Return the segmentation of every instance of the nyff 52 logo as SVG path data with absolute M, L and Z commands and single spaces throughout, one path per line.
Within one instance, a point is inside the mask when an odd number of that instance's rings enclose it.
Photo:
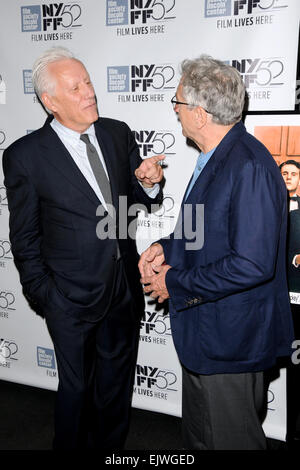
M 252 85 L 260 87 L 269 87 L 280 86 L 284 84 L 282 76 L 284 72 L 284 64 L 282 58 L 256 58 L 252 59 L 242 59 L 226 61 L 231 65 L 237 69 L 241 74 L 244 80 L 246 88 L 248 88 Z
M 177 389 L 176 382 L 177 384 L 177 378 L 176 374 L 172 371 L 159 369 L 158 367 L 154 367 L 146 365 L 141 365 L 137 364 L 136 368 L 135 385 L 139 387 L 145 386 L 149 389 L 154 389 L 162 391 L 176 391 Z
M 12 259 L 11 247 L 11 243 L 10 242 L 8 239 L 3 239 L 1 240 L 0 241 L 0 261 L 5 260 Z
M 54 3 L 38 5 L 25 6 L 21 7 L 21 22 L 22 32 L 29 32 L 46 31 L 50 30 L 54 31 L 65 28 L 65 29 L 83 26 L 80 19 L 82 12 L 81 6 L 77 3 L 71 2 L 67 4 L 59 2 L 61 3 Z
M 160 21 L 165 20 L 169 20 L 174 18 L 174 14 L 175 0 L 130 0 L 130 20 L 131 24 L 135 24 L 140 21 L 143 24 L 147 23 L 148 20 Z
M 16 310 L 15 305 L 15 297 L 13 293 L 11 292 L 5 291 L 1 291 L 0 294 L 0 308 L 5 310 L 12 311 Z
M 141 332 L 148 334 L 153 333 L 159 335 L 166 335 L 170 336 L 171 334 L 170 317 L 166 315 L 159 314 L 158 312 L 153 312 L 145 311 L 140 325 Z
M 282 8 L 286 7 L 287 0 L 284 0 L 285 5 L 281 4 L 280 6 L 280 0 L 234 0 L 233 10 L 234 15 L 238 15 L 242 12 L 246 12 L 247 14 L 251 14 L 255 12 L 259 13 L 263 13 L 269 10 L 278 8 Z
M 142 65 L 120 66 L 108 67 L 107 72 L 108 88 L 108 92 L 149 92 L 147 91 L 159 92 L 169 90 L 175 88 L 175 71 L 172 65 L 168 64 L 162 64 L 158 65 L 154 64 L 140 64 Z
M 152 154 L 158 155 L 162 154 L 169 155 L 173 155 L 176 153 L 174 151 L 175 137 L 173 133 L 169 131 L 142 130 L 138 131 L 133 131 L 134 136 L 137 143 L 141 151 L 141 157 L 147 157 Z
M 18 351 L 18 346 L 15 341 L 11 340 L 8 340 L 4 338 L 0 338 L 0 363 L 2 364 L 9 360 L 19 360 L 17 359 L 16 355 Z
M 175 18 L 174 14 L 175 4 L 176 0 L 107 0 L 106 17 L 106 26 L 134 25 L 139 24 L 144 25 L 158 21 L 167 21 Z
M 280 10 L 287 7 L 287 0 L 205 0 L 205 17 L 211 17 L 232 16 L 236 16 L 248 14 L 262 14 L 267 13 L 271 11 Z
M 0 207 L 8 206 L 6 190 L 7 189 L 3 186 L 1 186 L 0 189 Z

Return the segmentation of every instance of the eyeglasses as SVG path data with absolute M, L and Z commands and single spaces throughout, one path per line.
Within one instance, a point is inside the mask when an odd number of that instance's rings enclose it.
M 174 95 L 174 96 L 171 100 L 172 105 L 174 106 L 178 104 L 186 105 L 190 105 L 189 103 L 178 101 L 176 99 L 176 95 Z M 191 106 L 193 106 L 192 104 Z
M 192 106 L 196 107 L 197 106 L 201 106 L 204 111 L 208 113 L 210 113 L 207 110 L 200 105 L 192 104 L 184 102 L 183 102 L 176 100 L 176 95 L 174 95 L 174 96 L 171 100 L 171 102 L 174 108 L 176 106 L 174 105 L 179 105 L 179 104 Z

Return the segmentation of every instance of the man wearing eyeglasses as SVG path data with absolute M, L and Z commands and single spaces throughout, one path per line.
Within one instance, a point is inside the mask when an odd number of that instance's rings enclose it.
M 285 269 L 286 225 L 287 211 L 285 186 L 275 161 L 265 147 L 247 132 L 241 120 L 246 88 L 237 69 L 206 56 L 193 60 L 185 60 L 182 65 L 182 76 L 172 105 L 180 120 L 183 135 L 195 143 L 200 151 L 196 167 L 185 192 L 180 217 L 173 233 L 150 246 L 141 256 L 139 264 L 144 291 L 161 302 L 168 299 L 174 343 L 182 365 L 183 381 L 182 411 L 184 447 L 188 449 L 233 450 L 251 450 L 266 449 L 266 441 L 260 418 L 265 397 L 264 372 L 276 363 L 277 357 L 290 354 L 293 337 L 293 331 Z M 202 221 L 194 216 L 200 204 L 204 205 L 204 242 L 202 247 L 195 247 L 186 234 L 187 225 L 197 228 Z

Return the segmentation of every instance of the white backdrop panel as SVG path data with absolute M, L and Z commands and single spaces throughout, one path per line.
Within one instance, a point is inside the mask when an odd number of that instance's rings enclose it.
M 9 2 L 0 0 L 1 11 L 0 24 L 0 153 L 17 138 L 41 126 L 46 117 L 33 92 L 31 81 L 31 68 L 36 57 L 44 50 L 57 45 L 68 47 L 86 64 L 95 86 L 100 114 L 126 121 L 134 131 L 143 157 L 161 153 L 166 155 L 164 203 L 159 212 L 151 216 L 141 213 L 139 217 L 137 246 L 140 252 L 153 241 L 170 232 L 174 226 L 182 196 L 195 164 L 197 151 L 187 145 L 170 103 L 175 92 L 180 74 L 179 65 L 182 60 L 206 53 L 234 65 L 243 74 L 249 97 L 249 111 L 294 110 L 300 1 L 294 0 L 137 0 L 82 0 L 63 2 L 14 0 Z M 0 378 L 55 390 L 58 382 L 53 346 L 43 320 L 32 312 L 24 299 L 10 251 L 7 204 L 2 171 L 0 172 Z M 181 416 L 181 372 L 171 335 L 169 317 L 147 299 L 141 326 L 140 344 L 133 396 L 133 406 Z M 285 379 L 283 370 L 279 379 L 271 384 L 270 395 L 275 396 L 265 421 L 265 432 L 271 437 L 285 439 Z M 249 130 L 253 132 L 253 121 L 249 122 Z M 260 116 L 263 123 L 270 117 Z

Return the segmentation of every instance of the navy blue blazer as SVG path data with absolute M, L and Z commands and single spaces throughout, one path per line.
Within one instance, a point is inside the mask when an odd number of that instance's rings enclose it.
M 101 240 L 96 236 L 96 228 L 102 217 L 95 214 L 100 202 L 95 193 L 80 171 L 69 153 L 47 120 L 42 128 L 14 142 L 3 154 L 3 164 L 10 216 L 10 235 L 13 254 L 25 295 L 32 306 L 43 313 L 59 310 L 71 315 L 79 316 L 83 315 L 86 320 L 95 321 L 106 313 L 112 292 L 116 273 L 117 251 L 117 240 L 108 238 Z M 97 138 L 105 160 L 111 183 L 113 202 L 117 212 L 117 234 L 119 217 L 119 196 L 127 196 L 127 208 L 138 201 L 150 209 L 151 203 L 158 203 L 161 199 L 161 191 L 155 200 L 148 197 L 134 175 L 134 171 L 141 163 L 138 147 L 130 130 L 124 122 L 106 118 L 101 118 L 94 124 Z M 118 241 L 120 251 L 124 261 L 130 288 L 141 316 L 143 312 L 143 295 L 139 280 L 140 278 L 137 266 L 138 258 L 135 241 L 124 233 L 134 219 L 123 213 L 122 237 Z
M 170 237 L 159 241 L 164 249 L 166 263 L 172 266 L 165 278 L 170 297 L 170 316 L 174 343 L 180 360 L 189 370 L 202 374 L 247 372 L 263 370 L 273 365 L 277 357 L 290 354 L 293 332 L 286 276 L 286 247 L 287 213 L 286 188 L 278 167 L 267 149 L 256 139 L 246 132 L 244 125 L 240 121 L 224 137 L 198 178 L 186 201 L 191 206 L 194 220 L 197 204 L 204 204 L 204 246 L 199 250 L 186 249 L 186 242 L 192 242 L 185 237 L 185 222 L 183 218 L 183 237 L 175 239 L 174 232 Z

